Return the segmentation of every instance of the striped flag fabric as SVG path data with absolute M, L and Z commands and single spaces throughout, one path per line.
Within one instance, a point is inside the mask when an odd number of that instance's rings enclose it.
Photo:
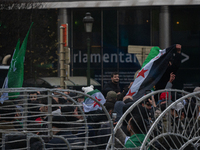
M 102 109 L 102 107 L 96 102 L 90 98 L 89 97 L 85 97 L 85 99 L 83 103 L 84 112 L 88 112 L 93 111 L 99 109 L 103 110 Z M 94 98 L 98 101 L 103 105 L 106 101 L 106 100 L 101 92 L 97 89 L 94 90 L 87 93 L 87 94 Z
M 158 55 L 160 50 L 161 50 L 159 47 L 155 46 L 156 47 L 152 47 L 150 51 L 150 52 L 142 65 L 142 67 L 140 68 L 142 68 L 148 63 L 150 63 L 148 62 L 152 60 L 150 59 L 152 59 Z
M 166 70 L 168 66 L 170 58 L 173 56 L 173 51 L 174 53 L 176 49 L 176 45 L 174 45 L 170 47 L 163 50 L 159 50 L 159 53 L 156 55 L 157 52 L 153 53 L 153 55 L 148 57 L 150 58 L 138 73 L 136 78 L 133 83 L 126 95 L 128 95 L 132 96 L 134 100 L 138 100 L 140 98 L 145 95 L 145 91 L 148 90 L 150 90 L 160 79 Z M 156 52 L 158 49 L 159 48 L 156 48 Z

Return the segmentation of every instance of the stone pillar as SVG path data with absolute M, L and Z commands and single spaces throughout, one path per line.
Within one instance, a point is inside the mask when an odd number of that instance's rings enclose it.
M 159 16 L 159 45 L 161 49 L 163 49 L 169 47 L 171 43 L 170 42 L 170 18 L 169 7 L 167 6 L 161 6 L 161 8 Z

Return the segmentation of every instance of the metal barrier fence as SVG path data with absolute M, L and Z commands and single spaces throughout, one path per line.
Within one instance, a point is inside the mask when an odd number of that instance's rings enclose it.
M 155 149 L 161 149 L 159 148 L 166 149 L 198 149 L 199 143 L 200 132 L 199 128 L 200 122 L 199 117 L 200 99 L 198 96 L 200 92 L 196 92 L 185 95 L 174 102 L 172 103 L 163 111 L 152 125 L 146 135 L 141 147 L 141 149 L 147 149 L 151 147 Z M 161 121 L 163 126 L 164 123 L 163 123 L 166 117 L 168 122 L 170 121 L 172 122 L 167 124 L 168 128 L 169 129 L 165 132 L 159 132 L 158 125 Z M 153 132 L 157 132 L 157 136 L 155 133 Z M 186 103 L 184 102 L 187 101 Z
M 89 95 L 79 91 L 55 89 L 35 88 L 20 88 L 14 89 L 1 89 L 0 91 L 1 95 L 4 95 L 4 99 L 6 99 L 3 104 L 0 104 L 0 144 L 2 149 L 29 149 L 33 150 L 46 149 L 82 149 L 86 150 L 101 149 L 105 149 L 107 142 L 105 139 L 114 138 L 113 133 L 113 123 L 109 113 L 103 105 L 97 100 Z M 93 100 L 97 105 L 101 106 L 102 110 L 88 112 L 84 112 L 82 102 L 85 96 Z M 114 141 L 112 141 L 112 148 L 114 145 Z M 6 93 L 10 93 L 7 96 Z
M 191 148 L 189 149 L 196 147 L 189 142 L 189 140 L 194 138 L 199 135 L 193 136 L 192 132 L 197 132 L 200 124 L 194 122 L 196 118 L 194 120 L 194 116 L 188 121 L 192 122 L 196 126 L 191 129 L 191 134 L 180 134 L 180 123 L 182 123 L 180 112 L 187 112 L 191 107 L 185 108 L 185 104 L 179 103 L 182 101 L 187 99 L 187 105 L 192 104 L 191 99 L 197 103 L 199 101 L 198 93 L 194 93 L 190 94 L 186 91 L 171 89 L 166 89 L 153 92 L 143 97 L 135 102 L 130 102 L 124 105 L 123 108 L 126 108 L 122 116 L 118 122 L 114 129 L 115 139 L 115 147 L 113 148 L 123 150 L 131 148 L 138 149 L 159 149 L 178 149 L 184 147 Z M 154 96 L 154 101 L 150 101 L 152 107 L 148 107 L 149 102 L 148 99 L 149 98 L 153 99 L 152 96 Z M 188 130 L 187 122 L 185 120 L 184 125 L 186 126 L 181 129 L 183 130 Z M 155 99 L 160 100 L 158 99 L 164 95 L 164 99 L 155 103 Z M 110 139 L 106 148 L 109 149 L 112 143 Z M 131 134 L 131 138 L 127 139 L 127 134 Z M 190 98 L 191 95 L 194 98 Z
M 200 133 L 199 126 L 199 118 L 200 100 L 199 96 L 200 92 L 190 93 L 181 90 L 167 89 L 157 91 L 147 94 L 135 102 L 130 101 L 121 105 L 123 101 L 117 101 L 123 109 L 123 114 L 114 127 L 113 122 L 109 113 L 103 105 L 96 99 L 80 91 L 55 89 L 35 88 L 18 88 L 16 89 L 1 89 L 0 93 L 5 95 L 4 99 L 7 98 L 2 105 L 0 102 L 0 141 L 1 149 L 26 149 L 30 150 L 51 149 L 82 149 L 87 150 L 109 149 L 114 150 L 143 149 L 141 150 L 150 149 L 160 150 L 163 149 L 198 149 Z M 88 112 L 84 112 L 83 103 L 84 97 L 88 97 L 100 106 L 102 110 Z M 5 93 L 9 93 L 7 96 Z

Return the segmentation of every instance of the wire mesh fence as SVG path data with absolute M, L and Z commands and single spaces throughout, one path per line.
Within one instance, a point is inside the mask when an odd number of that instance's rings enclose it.
M 0 141 L 1 149 L 21 149 L 19 150 L 28 149 L 32 150 L 49 149 L 82 149 L 87 150 L 109 149 L 113 150 L 142 149 L 162 150 L 175 149 L 199 149 L 199 139 L 200 135 L 199 124 L 200 100 L 199 96 L 200 92 L 189 93 L 181 90 L 167 89 L 152 92 L 144 96 L 140 99 L 136 101 L 128 99 L 122 101 L 118 101 L 114 104 L 120 105 L 121 114 L 117 112 L 117 116 L 113 119 L 110 112 L 100 103 L 98 99 L 79 91 L 71 90 L 36 88 L 18 88 L 16 89 L 0 89 L 1 96 L 0 111 Z M 86 97 L 93 100 L 95 105 L 99 105 L 101 109 L 85 112 L 83 103 Z
M 110 115 L 102 104 L 96 99 L 88 95 L 78 91 L 70 90 L 53 89 L 31 88 L 19 88 L 17 89 L 1 89 L 1 94 L 3 98 L 4 102 L 0 104 L 0 141 L 2 149 L 31 149 L 35 150 L 44 149 L 91 149 L 105 149 L 107 143 L 106 139 L 113 136 L 113 124 Z M 96 105 L 99 105 L 101 109 L 95 111 L 85 112 L 82 103 L 85 97 L 92 99 Z
M 122 116 L 121 117 L 114 129 L 115 141 L 114 149 L 153 149 L 158 149 L 156 150 L 165 149 L 183 149 L 181 148 L 190 149 L 195 149 L 198 144 L 196 139 L 193 143 L 189 140 L 199 136 L 199 100 L 198 93 L 193 93 L 191 94 L 185 91 L 179 90 L 166 89 L 153 92 L 144 96 L 140 99 L 135 102 L 130 100 L 128 103 L 124 103 Z M 110 149 L 111 144 L 109 140 L 107 147 L 107 149 Z

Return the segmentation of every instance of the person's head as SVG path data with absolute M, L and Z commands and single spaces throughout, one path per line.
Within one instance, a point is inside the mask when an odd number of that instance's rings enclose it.
M 36 92 L 30 92 L 29 95 L 31 101 L 36 101 L 37 99 L 37 97 L 38 93 Z
M 133 101 L 133 97 L 129 95 L 126 96 L 125 97 L 124 95 L 123 100 L 125 103 Z
M 200 87 L 196 87 L 193 91 L 194 92 L 199 92 L 200 91 Z M 200 94 L 196 95 L 200 98 Z
M 111 81 L 114 83 L 118 83 L 119 81 L 119 75 L 116 71 L 115 73 L 112 73 L 111 76 Z
M 173 118 L 175 118 L 179 116 L 182 120 L 184 117 L 182 111 L 182 110 L 184 107 L 184 105 L 180 102 L 175 105 L 174 104 L 172 108 L 171 109 L 171 114 Z
M 68 127 L 67 123 L 67 119 L 63 116 L 53 116 L 52 120 L 52 124 L 53 132 L 54 135 L 58 133 L 61 129 L 66 128 Z
M 153 107 L 152 106 L 148 99 L 146 100 L 143 102 L 142 101 L 142 106 L 149 110 Z
M 164 100 L 162 101 L 166 100 L 169 100 L 169 93 L 168 92 L 164 92 L 160 94 L 159 100 Z M 172 100 L 172 95 L 171 98 Z
M 105 104 L 104 102 L 104 105 L 110 115 L 111 115 L 114 109 L 114 103 L 110 102 L 106 102 Z
M 44 104 L 44 106 L 42 106 L 39 108 L 40 112 L 48 112 L 48 105 L 47 107 L 48 103 L 48 99 L 46 98 L 41 98 L 39 101 L 40 104 Z M 52 105 L 54 105 L 58 104 L 53 98 L 52 101 Z M 55 106 L 53 108 L 52 106 L 52 111 L 56 110 L 60 107 Z
M 117 97 L 117 93 L 114 91 L 109 91 L 106 96 L 106 99 L 111 99 L 109 98 L 116 99 Z
M 61 111 L 63 116 L 65 116 L 65 118 L 69 121 L 76 121 L 77 119 L 75 115 L 74 116 L 75 107 L 73 106 L 69 106 L 71 105 L 67 106 L 61 107 Z
M 117 101 L 117 93 L 114 91 L 109 91 L 106 96 L 106 101 L 108 101 L 114 103 Z
M 79 103 L 83 103 L 84 101 L 84 95 L 80 95 L 82 96 L 78 96 L 77 101 Z
M 196 104 L 192 102 L 189 103 L 187 103 L 186 106 L 185 104 L 183 109 L 181 109 L 182 114 L 183 112 L 184 118 L 196 118 L 198 110 L 198 108 Z
M 59 97 L 58 100 L 59 104 L 63 104 L 67 102 L 67 101 L 68 100 L 63 97 Z
M 139 116 L 144 119 L 148 119 L 148 117 L 146 109 L 141 105 L 137 105 L 137 107 L 133 108 L 133 109 L 130 114 L 127 115 L 125 119 L 127 121 L 122 122 L 124 123 L 122 124 L 127 125 L 127 123 L 125 122 L 129 122 L 128 121 L 131 117 L 132 116 L 136 115 Z M 124 113 L 128 110 L 131 105 L 133 105 L 134 102 L 130 102 L 126 104 L 123 106 L 123 113 Z
M 161 111 L 164 111 L 166 109 L 167 105 L 167 100 L 169 100 L 169 93 L 167 92 L 163 92 L 162 94 L 161 92 L 159 99 L 159 103 L 158 104 L 160 105 Z M 172 100 L 172 95 L 171 98 Z
M 127 129 L 130 134 L 130 135 L 137 134 L 145 134 L 146 132 L 145 121 L 144 123 L 141 117 L 141 116 L 136 114 L 137 115 L 135 115 L 129 119 L 127 126 Z

